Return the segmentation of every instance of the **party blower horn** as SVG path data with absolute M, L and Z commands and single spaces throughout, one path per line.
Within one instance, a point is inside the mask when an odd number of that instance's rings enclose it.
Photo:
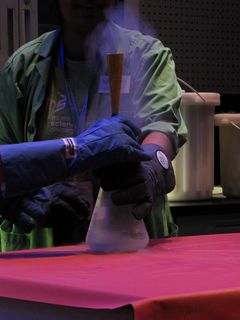
M 104 253 L 111 252 L 123 252 L 140 250 L 146 247 L 149 241 L 148 233 L 144 224 L 143 220 L 138 220 L 131 214 L 132 206 L 130 205 L 118 206 L 114 205 L 111 199 L 111 192 L 106 192 L 100 189 L 94 209 L 86 238 L 86 242 L 89 248 L 93 252 L 100 252 Z M 121 88 L 123 64 L 123 59 L 124 57 L 122 53 L 118 53 L 114 54 L 108 54 L 107 58 L 110 94 L 112 111 L 112 115 L 118 114 L 119 110 L 121 94 Z

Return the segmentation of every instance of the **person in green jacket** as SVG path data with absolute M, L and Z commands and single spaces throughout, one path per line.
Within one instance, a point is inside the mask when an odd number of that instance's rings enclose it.
M 53 4 L 59 20 L 59 28 L 43 35 L 19 48 L 9 59 L 1 70 L 0 79 L 0 143 L 5 144 L 18 143 L 39 140 L 47 140 L 63 138 L 80 134 L 100 119 L 112 117 L 106 58 L 106 54 L 120 52 L 124 54 L 124 58 L 120 113 L 141 128 L 140 142 L 144 151 L 151 157 L 151 161 L 143 161 L 137 166 L 108 166 L 104 169 L 94 170 L 75 175 L 48 187 L 50 193 L 48 214 L 52 217 L 63 215 L 70 218 L 64 223 L 54 217 L 48 229 L 36 226 L 29 234 L 16 232 L 15 225 L 8 221 L 3 221 L 1 227 L 1 240 L 8 249 L 20 248 L 34 247 L 78 242 L 84 238 L 81 227 L 72 223 L 70 217 L 77 210 L 75 204 L 76 194 L 80 194 L 89 204 L 91 212 L 96 199 L 99 184 L 107 190 L 119 190 L 113 193 L 113 201 L 119 205 L 129 203 L 133 204 L 133 214 L 138 218 L 144 218 L 150 237 L 170 236 L 176 234 L 176 227 L 172 220 L 166 196 L 174 187 L 175 181 L 171 162 L 185 141 L 186 135 L 186 128 L 179 109 L 182 91 L 177 82 L 172 54 L 158 39 L 144 35 L 137 31 L 125 29 L 109 20 L 109 11 L 116 1 L 110 0 L 83 1 L 69 0 L 54 0 Z M 61 199 L 65 193 L 69 196 L 67 201 Z

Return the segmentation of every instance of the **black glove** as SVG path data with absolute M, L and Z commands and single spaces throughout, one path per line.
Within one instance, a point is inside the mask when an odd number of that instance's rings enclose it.
M 94 171 L 95 176 L 100 179 L 101 187 L 106 191 L 110 191 L 114 190 L 112 193 L 112 199 L 115 205 L 120 205 L 133 204 L 132 214 L 138 219 L 143 218 L 151 212 L 154 203 L 158 196 L 166 194 L 173 190 L 175 183 L 175 178 L 173 168 L 170 159 L 167 158 L 160 146 L 153 144 L 142 145 L 144 151 L 151 156 L 151 161 L 143 161 L 139 164 L 118 164 Z
M 77 227 L 80 231 L 79 234 L 82 240 L 82 235 L 86 231 L 88 218 L 90 213 L 89 210 L 89 203 L 80 195 L 78 190 L 75 189 L 70 185 L 66 183 L 59 183 L 43 188 L 36 192 L 20 197 L 9 199 L 2 199 L 0 214 L 6 219 L 10 221 L 17 226 L 21 230 L 26 233 L 30 233 L 36 225 L 46 227 L 52 227 L 57 234 L 63 233 L 62 237 L 66 236 L 72 233 L 72 237 L 77 237 L 74 232 Z
M 1 199 L 1 203 L 0 212 L 1 216 L 7 220 L 11 221 L 14 224 L 21 230 L 25 233 L 30 233 L 34 227 L 38 224 L 39 225 L 43 224 L 46 219 L 46 213 L 48 210 L 49 205 L 51 196 L 49 192 L 46 188 L 43 188 L 37 192 L 32 193 L 24 196 L 7 199 Z
M 90 217 L 90 206 L 88 201 L 81 195 L 79 190 L 75 188 L 73 184 L 67 183 L 58 183 L 48 187 L 52 197 L 47 216 L 44 226 L 53 228 L 54 238 L 54 245 L 60 245 L 75 242 L 73 243 L 84 241 L 87 231 Z

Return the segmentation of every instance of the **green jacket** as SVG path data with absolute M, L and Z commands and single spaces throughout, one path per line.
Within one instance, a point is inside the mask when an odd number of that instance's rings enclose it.
M 107 67 L 104 57 L 107 52 L 124 52 L 124 66 L 123 75 L 130 77 L 130 90 L 122 94 L 120 113 L 129 118 L 142 128 L 144 136 L 152 131 L 161 131 L 167 134 L 172 140 L 176 153 L 185 141 L 186 129 L 179 110 L 181 91 L 176 79 L 175 68 L 171 52 L 168 48 L 164 47 L 160 41 L 149 36 L 144 36 L 139 32 L 125 29 L 109 22 L 108 29 L 109 35 L 106 41 L 102 41 L 98 49 L 102 62 L 95 79 L 92 88 L 86 126 L 88 127 L 102 117 L 111 117 L 110 97 L 108 92 L 100 93 L 99 87 L 100 79 L 107 74 Z M 19 48 L 9 59 L 3 67 L 0 74 L 0 144 L 34 141 L 37 133 L 39 116 L 47 91 L 51 72 L 52 61 L 56 56 L 61 33 L 59 29 L 45 34 Z M 46 246 L 52 246 L 52 234 L 50 229 L 36 229 L 29 235 L 23 234 L 9 222 L 2 219 L 0 230 L 1 251 Z M 150 236 L 151 237 L 169 236 L 176 231 L 172 221 L 170 211 L 165 198 L 160 198 L 151 216 L 145 220 Z

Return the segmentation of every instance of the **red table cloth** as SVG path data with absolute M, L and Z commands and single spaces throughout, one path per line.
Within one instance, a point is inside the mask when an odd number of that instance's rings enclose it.
M 85 245 L 81 245 L 25 251 L 18 251 L 0 254 L 0 296 L 11 298 L 85 308 L 110 309 L 130 304 L 134 306 L 135 320 L 152 319 L 174 319 L 177 314 L 177 319 L 212 319 L 240 319 L 240 234 L 220 234 L 214 235 L 179 237 L 151 241 L 149 247 L 139 252 L 108 254 L 96 254 L 90 253 Z

